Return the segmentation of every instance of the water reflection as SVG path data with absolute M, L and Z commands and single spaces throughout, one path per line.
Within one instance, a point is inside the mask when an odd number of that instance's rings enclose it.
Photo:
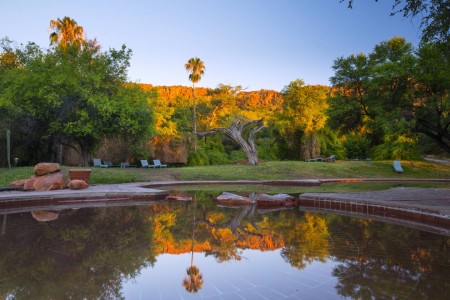
M 196 201 L 196 197 L 193 198 L 194 203 L 193 204 L 194 210 L 192 226 L 191 250 L 191 260 L 190 267 L 186 269 L 187 276 L 183 280 L 182 285 L 185 289 L 187 291 L 191 293 L 195 293 L 199 291 L 202 287 L 204 282 L 203 277 L 198 267 L 194 265 L 194 255 L 195 235 L 196 213 L 196 209 L 197 205 Z
M 33 299 L 108 299 L 141 297 L 148 299 L 155 297 L 166 299 L 185 297 L 223 297 L 237 294 L 256 299 L 318 296 L 354 298 L 445 299 L 450 289 L 450 238 L 395 225 L 375 221 L 328 214 L 303 213 L 297 209 L 260 210 L 251 205 L 237 208 L 219 207 L 210 200 L 216 195 L 199 192 L 194 194 L 194 202 L 169 202 L 137 207 L 85 208 L 61 211 L 57 219 L 50 222 L 39 222 L 29 213 L 7 215 L 0 238 L 0 298 Z

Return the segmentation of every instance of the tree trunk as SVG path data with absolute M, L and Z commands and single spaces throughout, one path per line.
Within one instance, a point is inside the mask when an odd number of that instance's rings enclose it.
M 301 139 L 301 150 L 303 158 L 306 159 L 315 158 L 320 157 L 321 153 L 320 152 L 320 144 L 318 140 L 317 135 L 314 133 L 307 133 L 309 134 L 304 134 Z
M 245 122 L 239 126 L 243 118 L 239 118 L 237 121 L 233 122 L 230 128 L 216 128 L 206 132 L 198 133 L 199 136 L 204 136 L 218 132 L 222 132 L 229 138 L 238 144 L 246 154 L 248 161 L 250 165 L 256 165 L 258 162 L 258 154 L 254 140 L 254 135 L 259 131 L 265 127 L 262 119 L 258 120 L 254 120 Z M 250 125 L 255 125 L 255 126 L 250 133 L 247 141 L 242 137 L 242 133 L 245 128 Z
M 195 86 L 193 82 L 193 84 L 192 91 L 194 103 L 193 113 L 194 129 L 194 151 L 198 150 L 197 149 L 197 120 L 196 105 L 197 107 L 195 92 Z
M 450 153 L 450 135 L 449 131 L 450 125 L 450 120 L 442 126 L 438 123 L 433 124 L 427 120 L 421 119 L 417 119 L 416 124 L 416 130 L 426 135 L 436 142 L 440 147 L 448 153 Z

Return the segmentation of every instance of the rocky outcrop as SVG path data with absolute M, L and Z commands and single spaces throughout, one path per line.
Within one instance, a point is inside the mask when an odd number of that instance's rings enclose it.
M 221 195 L 213 199 L 216 203 L 224 205 L 248 205 L 252 203 L 252 201 L 250 198 L 231 193 L 227 192 L 223 192 Z
M 192 197 L 184 196 L 174 196 L 170 195 L 172 196 L 168 196 L 167 195 L 166 200 L 177 201 L 191 201 L 193 200 Z
M 87 189 L 89 186 L 84 180 L 76 179 L 72 180 L 71 180 L 68 185 L 68 188 L 74 190 L 83 189 Z
M 51 173 L 41 176 L 37 176 L 34 178 L 34 182 L 33 186 L 34 190 L 41 191 L 45 191 L 62 189 L 67 188 L 69 181 L 68 177 L 64 174 L 60 172 L 55 172 L 57 173 Z
M 10 187 L 23 187 L 28 179 L 22 179 L 14 181 L 9 184 Z
M 64 174 L 60 171 L 61 169 L 59 164 L 55 163 L 40 163 L 35 166 L 34 169 L 35 176 L 33 176 L 27 179 L 19 180 L 10 183 L 10 186 L 17 187 L 23 186 L 23 190 L 30 190 L 45 191 L 61 189 L 67 188 L 69 183 L 69 178 Z
M 41 176 L 52 173 L 56 172 L 60 172 L 61 168 L 59 164 L 57 163 L 40 163 L 34 166 L 34 174 L 37 176 Z
M 25 190 L 33 190 L 34 188 L 35 176 L 33 176 L 31 177 L 25 181 L 23 188 Z
M 296 198 L 290 195 L 286 194 L 266 195 L 268 194 L 258 194 L 256 198 L 257 206 L 260 207 L 274 207 L 289 206 L 293 206 L 297 205 L 297 203 Z
M 59 216 L 59 212 L 49 211 L 32 211 L 31 213 L 34 219 L 38 221 L 45 222 L 56 220 Z

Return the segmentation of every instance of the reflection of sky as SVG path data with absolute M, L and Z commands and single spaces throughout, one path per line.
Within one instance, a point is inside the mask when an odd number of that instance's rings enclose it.
M 338 298 L 334 288 L 338 281 L 330 275 L 336 264 L 331 260 L 325 263 L 314 262 L 301 271 L 290 266 L 281 256 L 281 250 L 262 252 L 255 250 L 244 250 L 242 261 L 230 261 L 218 264 L 212 256 L 206 257 L 201 253 L 194 253 L 194 263 L 203 275 L 204 282 L 203 286 L 197 294 L 189 294 L 182 286 L 182 281 L 186 274 L 186 270 L 190 265 L 191 254 L 173 255 L 166 254 L 158 256 L 154 266 L 143 270 L 137 278 L 124 282 L 122 292 L 126 299 L 194 299 L 208 297 L 222 297 L 226 299 L 240 299 L 237 295 L 243 296 L 247 299 L 280 299 L 291 296 L 296 297 L 305 297 L 312 296 L 326 298 Z

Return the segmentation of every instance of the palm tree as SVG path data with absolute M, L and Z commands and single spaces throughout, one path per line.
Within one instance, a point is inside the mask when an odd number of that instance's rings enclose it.
M 201 78 L 204 73 L 205 65 L 203 61 L 199 58 L 198 57 L 194 57 L 194 58 L 189 59 L 185 66 L 187 72 L 190 72 L 189 76 L 189 80 L 191 81 L 193 85 L 193 89 L 192 90 L 194 102 L 194 111 L 193 115 L 194 119 L 194 148 L 196 151 L 196 142 L 197 136 L 196 138 L 197 130 L 196 108 L 195 86 L 195 83 L 200 82 Z
M 78 48 L 82 48 L 85 43 L 85 36 L 83 27 L 79 26 L 75 20 L 69 17 L 65 16 L 62 20 L 60 19 L 50 21 L 50 29 L 55 31 L 50 34 L 50 44 L 56 44 L 64 49 L 68 46 L 73 46 Z

